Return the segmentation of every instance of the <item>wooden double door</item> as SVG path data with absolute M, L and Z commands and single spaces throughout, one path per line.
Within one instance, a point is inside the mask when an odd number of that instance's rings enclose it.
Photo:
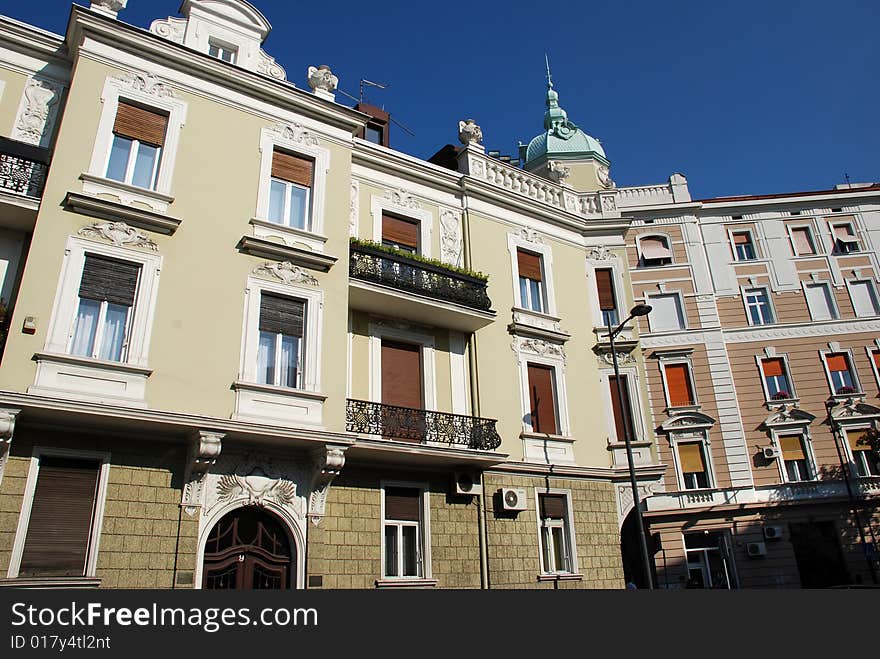
M 295 559 L 287 533 L 278 519 L 271 514 L 255 506 L 248 506 L 231 512 L 222 518 L 213 528 L 206 544 L 204 557 L 202 587 L 206 589 L 262 589 L 269 590 L 288 589 L 291 585 L 291 572 L 295 565 Z

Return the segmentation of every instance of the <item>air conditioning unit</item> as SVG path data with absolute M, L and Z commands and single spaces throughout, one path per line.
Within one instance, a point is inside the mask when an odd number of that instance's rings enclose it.
M 454 493 L 458 495 L 478 495 L 482 494 L 482 486 L 481 477 L 478 472 L 464 471 L 454 473 Z
M 757 557 L 766 556 L 767 552 L 766 545 L 764 542 L 755 542 L 747 544 L 747 553 L 749 557 Z
M 526 491 L 524 489 L 502 488 L 499 491 L 501 495 L 502 505 L 503 509 L 509 511 L 523 511 L 527 509 Z
M 763 454 L 764 458 L 768 460 L 772 460 L 776 459 L 780 456 L 780 452 L 778 448 L 774 446 L 768 447 L 763 447 Z
M 778 540 L 782 539 L 783 532 L 783 528 L 780 526 L 765 526 L 763 529 L 763 533 L 766 540 Z

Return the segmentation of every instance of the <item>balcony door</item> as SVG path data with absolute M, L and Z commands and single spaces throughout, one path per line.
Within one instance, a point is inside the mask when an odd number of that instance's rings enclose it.
M 383 438 L 400 441 L 419 442 L 424 440 L 426 431 L 422 370 L 422 350 L 420 345 L 383 339 L 381 359 L 382 404 L 389 407 L 383 408 Z

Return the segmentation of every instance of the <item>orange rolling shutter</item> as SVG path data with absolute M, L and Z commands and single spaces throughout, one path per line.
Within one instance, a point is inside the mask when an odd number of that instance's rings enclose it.
M 595 273 L 597 290 L 600 310 L 614 310 L 616 307 L 612 276 L 612 271 L 609 269 L 597 269 Z
M 705 472 L 705 466 L 700 443 L 686 443 L 678 445 L 678 449 L 682 473 L 701 473 Z
M 556 411 L 553 382 L 553 367 L 529 364 L 528 369 L 529 393 L 530 400 L 531 422 L 533 431 L 538 433 L 557 434 Z
M 762 368 L 764 376 L 769 377 L 784 375 L 783 360 L 780 358 L 762 359 Z
M 620 400 L 615 376 L 609 376 L 609 388 L 610 392 L 617 439 L 619 442 L 625 441 L 624 417 L 622 416 Z M 621 382 L 623 393 L 623 412 L 627 415 L 627 420 L 632 428 L 631 422 L 632 418 L 626 375 L 621 375 Z
M 849 371 L 849 366 L 847 356 L 842 353 L 832 354 L 826 355 L 826 361 L 829 371 L 833 372 L 838 371 Z
M 687 364 L 682 363 L 680 364 L 670 364 L 665 367 L 665 372 L 670 401 L 670 406 L 685 406 L 694 404 L 694 399 L 689 374 L 689 369 Z
M 405 246 L 417 250 L 418 248 L 418 240 L 419 226 L 418 222 L 401 219 L 387 214 L 382 214 L 382 237 L 383 241 Z
M 528 278 L 537 281 L 542 281 L 541 258 L 539 255 L 517 249 L 517 255 L 519 276 Z

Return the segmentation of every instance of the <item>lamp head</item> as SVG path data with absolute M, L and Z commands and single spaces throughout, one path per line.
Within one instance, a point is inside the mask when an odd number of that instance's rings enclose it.
M 630 311 L 631 316 L 635 317 L 644 316 L 648 315 L 652 310 L 652 306 L 645 304 L 636 304 Z

